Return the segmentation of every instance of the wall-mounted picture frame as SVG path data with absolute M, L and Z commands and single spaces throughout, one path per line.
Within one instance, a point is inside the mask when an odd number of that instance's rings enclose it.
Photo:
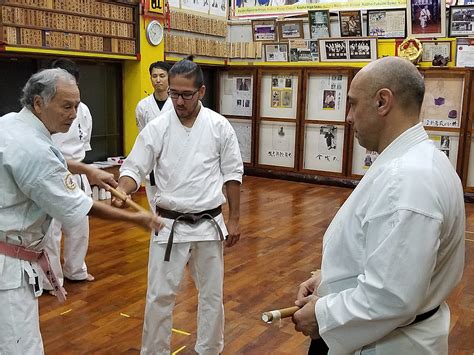
M 303 20 L 291 20 L 286 21 L 277 21 L 278 34 L 278 38 L 279 42 L 289 41 L 288 40 L 304 38 L 303 25 Z
M 312 40 L 299 39 L 295 40 L 289 40 L 289 62 L 305 62 L 318 61 L 319 57 L 317 40 Z
M 305 120 L 320 120 L 340 122 L 345 122 L 346 115 L 347 92 L 349 79 L 347 74 L 342 74 L 335 72 L 329 74 L 315 74 L 311 73 L 308 77 L 307 82 Z
M 449 37 L 463 37 L 472 36 L 474 27 L 474 5 L 465 5 L 461 6 L 450 6 L 449 27 Z
M 308 12 L 308 20 L 309 24 L 310 38 L 313 39 L 325 38 L 330 37 L 331 32 L 330 31 L 330 15 L 329 10 L 313 10 Z
M 339 62 L 343 61 L 364 62 L 373 61 L 377 59 L 377 37 L 354 37 L 352 38 L 340 38 L 320 39 L 318 40 L 319 48 L 319 54 L 320 62 Z
M 424 38 L 445 37 L 446 21 L 446 0 L 433 0 L 429 3 L 425 0 L 409 0 L 407 8 L 408 9 L 407 16 L 407 35 L 419 38 Z
M 469 38 L 456 38 L 456 67 L 474 67 L 474 40 Z
M 440 55 L 444 58 L 447 58 L 449 62 L 452 60 L 451 55 L 452 48 L 451 45 L 452 41 L 441 41 L 423 40 L 422 43 L 423 47 L 423 51 L 421 59 L 421 62 L 429 62 L 431 63 L 436 55 Z
M 339 11 L 339 20 L 341 37 L 355 37 L 362 36 L 362 14 L 360 10 L 356 11 Z
M 425 84 L 425 93 L 420 113 L 420 117 L 424 127 L 451 128 L 460 128 L 463 106 L 463 98 L 465 81 L 463 76 L 441 77 L 437 77 L 425 76 L 424 80 Z
M 388 9 L 386 10 L 367 10 L 367 36 L 375 36 L 379 38 L 406 38 L 406 9 Z
M 288 60 L 288 43 L 274 43 L 272 44 L 266 44 L 264 45 L 265 49 L 265 60 L 268 62 L 287 62 Z
M 253 42 L 274 42 L 277 40 L 276 29 L 276 22 L 273 20 L 252 20 L 252 26 Z
M 343 125 L 321 124 L 307 124 L 305 127 L 305 132 L 303 162 L 303 168 L 308 170 L 325 171 L 329 172 L 342 173 L 343 165 L 343 152 L 345 128 Z

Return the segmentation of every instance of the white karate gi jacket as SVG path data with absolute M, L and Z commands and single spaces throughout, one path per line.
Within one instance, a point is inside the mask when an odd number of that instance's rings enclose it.
M 79 162 L 83 161 L 87 151 L 91 150 L 90 140 L 91 140 L 93 121 L 92 123 L 92 118 L 89 108 L 85 104 L 81 102 L 78 107 L 77 112 L 77 116 L 67 133 L 57 133 L 52 135 L 52 141 L 60 150 L 66 160 L 73 160 Z M 92 193 L 86 174 L 76 174 L 81 176 L 85 191 L 87 195 L 91 195 Z
M 200 111 L 191 129 L 184 127 L 176 115 L 174 108 L 162 114 L 159 119 L 149 122 L 137 138 L 132 150 L 120 169 L 120 175 L 132 177 L 139 187 L 141 182 L 153 169 L 157 188 L 155 200 L 157 206 L 170 210 L 182 212 L 199 212 L 215 208 L 224 204 L 226 200 L 222 191 L 223 184 L 230 180 L 242 182 L 243 166 L 236 134 L 226 118 L 202 105 Z M 212 240 L 218 240 L 219 236 L 214 226 L 206 220 L 193 225 L 178 223 L 175 228 L 174 243 Z M 161 242 L 167 242 L 173 220 L 165 219 L 166 226 L 153 239 Z M 215 219 L 226 236 L 227 230 L 221 213 Z
M 164 112 L 173 109 L 173 105 L 171 100 L 169 96 L 161 110 L 159 108 L 157 104 L 153 94 L 151 94 L 143 99 L 137 104 L 135 112 L 137 124 L 140 133 L 146 125 L 152 120 L 160 115 Z
M 78 107 L 77 112 L 77 116 L 67 133 L 57 133 L 52 135 L 52 141 L 60 148 L 63 155 L 66 160 L 82 161 L 85 158 L 86 152 L 91 150 L 90 139 L 91 141 L 92 127 L 92 117 L 89 108 L 85 104 L 81 102 Z
M 43 237 L 49 226 L 52 217 L 66 223 L 74 224 L 78 220 L 87 215 L 91 208 L 93 203 L 92 199 L 86 196 L 72 180 L 61 152 L 54 146 L 49 132 L 40 120 L 28 109 L 24 108 L 18 113 L 0 118 L 0 240 L 38 250 L 43 248 L 45 241 Z M 23 271 L 26 271 L 30 278 L 29 283 L 33 283 L 35 274 L 32 270 L 38 271 L 37 265 L 24 261 L 0 254 L 0 290 L 7 290 L 22 287 Z
M 389 145 L 378 157 L 330 224 L 324 236 L 321 282 L 317 292 L 320 297 L 315 307 L 320 334 L 330 348 L 330 354 L 350 354 L 365 346 L 361 354 L 447 354 L 447 338 L 449 330 L 449 309 L 445 301 L 451 291 L 461 279 L 464 263 L 464 242 L 465 220 L 463 193 L 461 183 L 448 158 L 433 145 L 422 126 L 418 124 L 405 132 Z M 425 321 L 406 327 L 416 315 L 429 311 L 438 305 L 442 306 L 437 313 Z

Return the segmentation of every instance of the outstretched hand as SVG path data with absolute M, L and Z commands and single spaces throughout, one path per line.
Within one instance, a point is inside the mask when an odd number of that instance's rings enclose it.
M 117 188 L 118 184 L 116 180 L 115 182 L 114 175 L 105 171 L 101 169 L 91 167 L 86 175 L 91 185 L 96 185 L 107 190 L 111 187 Z

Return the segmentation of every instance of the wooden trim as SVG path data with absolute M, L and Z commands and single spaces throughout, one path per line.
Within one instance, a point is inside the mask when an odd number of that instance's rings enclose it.
M 473 118 L 474 120 L 473 105 L 470 104 L 474 99 L 474 94 L 473 85 L 474 77 L 471 70 L 469 72 L 469 81 L 465 84 L 469 86 L 469 95 L 465 95 L 465 98 L 469 97 L 466 104 L 466 118 L 464 121 L 464 125 L 461 125 L 462 130 L 463 134 L 463 147 L 462 162 L 461 178 L 464 189 L 468 192 L 474 192 L 474 186 L 467 186 L 468 182 L 467 182 L 469 170 L 470 150 L 471 146 L 473 129 Z M 464 115 L 464 107 L 463 105 L 463 117 Z M 458 160 L 459 158 L 459 152 L 458 154 Z
M 138 60 L 136 55 L 129 55 L 117 53 L 109 52 L 98 52 L 88 51 L 86 52 L 78 50 L 68 49 L 59 49 L 43 47 L 37 47 L 17 45 L 13 46 L 7 45 L 2 49 L 0 47 L 0 52 L 13 52 L 30 53 L 36 55 L 40 54 L 61 56 L 62 55 L 69 56 L 73 55 L 83 57 L 105 58 L 116 59 L 134 60 Z

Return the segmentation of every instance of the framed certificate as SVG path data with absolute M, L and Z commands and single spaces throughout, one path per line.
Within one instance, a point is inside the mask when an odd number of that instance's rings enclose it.
M 391 9 L 389 10 L 367 10 L 367 36 L 375 36 L 379 38 L 406 38 L 406 9 Z

